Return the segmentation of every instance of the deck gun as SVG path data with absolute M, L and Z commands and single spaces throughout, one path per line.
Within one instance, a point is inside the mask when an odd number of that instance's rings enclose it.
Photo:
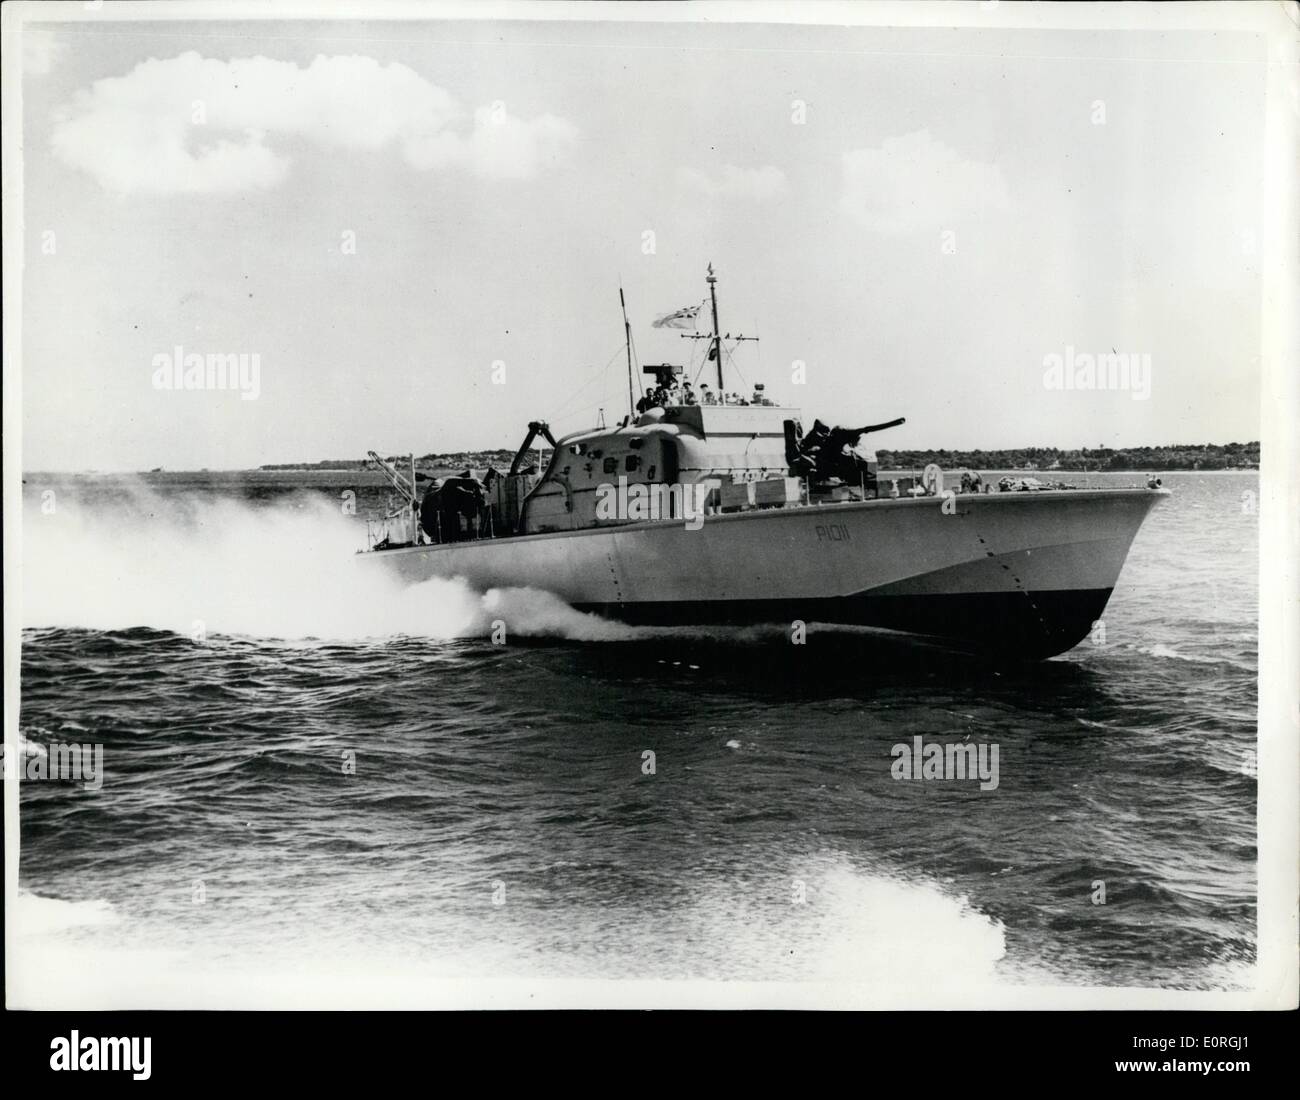
M 807 435 L 801 435 L 797 421 L 785 420 L 786 454 L 791 474 L 798 477 L 807 477 L 814 482 L 825 482 L 835 478 L 850 485 L 875 480 L 875 471 L 864 457 L 855 450 L 862 436 L 904 424 L 906 419 L 901 417 L 887 422 L 855 428 L 829 427 L 817 419 Z

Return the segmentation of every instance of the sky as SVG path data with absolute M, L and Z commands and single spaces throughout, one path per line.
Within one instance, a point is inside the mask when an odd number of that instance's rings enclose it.
M 860 424 L 906 416 L 907 425 L 872 439 L 885 448 L 1114 447 L 1259 439 L 1266 44 L 1245 32 L 896 28 L 579 22 L 111 22 L 86 19 L 23 29 L 22 457 L 24 470 L 206 469 L 517 445 L 532 418 L 569 433 L 628 411 L 619 286 L 624 287 L 638 363 L 679 362 L 699 378 L 701 344 L 650 322 L 706 298 L 706 264 L 716 267 L 722 330 L 761 337 L 735 349 L 729 389 L 763 381 L 774 398 L 830 423 Z M 166 387 L 178 346 L 183 355 L 247 355 L 244 389 Z M 1131 355 L 1135 373 L 1110 389 L 1056 387 L 1048 365 L 1111 352 Z

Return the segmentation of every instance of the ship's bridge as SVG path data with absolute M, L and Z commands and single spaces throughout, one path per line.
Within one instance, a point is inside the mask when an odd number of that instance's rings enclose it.
M 724 405 L 675 405 L 656 407 L 615 428 L 579 432 L 558 441 L 546 472 L 525 501 L 522 527 L 528 532 L 567 530 L 637 521 L 634 517 L 608 518 L 597 511 L 598 496 L 613 487 L 638 485 L 689 485 L 708 480 L 723 484 L 788 474 L 787 424 L 798 425 L 800 409 L 767 404 L 728 404 Z

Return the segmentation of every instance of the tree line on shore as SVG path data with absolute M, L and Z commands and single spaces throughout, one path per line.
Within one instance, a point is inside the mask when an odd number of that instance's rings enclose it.
M 876 450 L 881 469 L 906 469 L 923 467 L 932 462 L 946 468 L 1067 470 L 1072 471 L 1190 470 L 1253 469 L 1259 466 L 1260 444 L 1231 442 L 1227 444 L 1180 444 L 1150 447 L 1061 449 L 1053 447 L 1030 447 L 996 450 Z

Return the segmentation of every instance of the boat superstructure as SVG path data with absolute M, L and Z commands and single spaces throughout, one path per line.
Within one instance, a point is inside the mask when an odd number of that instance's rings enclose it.
M 580 609 L 641 624 L 831 622 L 902 631 L 965 648 L 1041 659 L 1065 651 L 1082 639 L 1103 611 L 1139 526 L 1165 490 L 1041 487 L 1033 479 L 1005 480 L 996 488 L 967 473 L 954 485 L 933 465 L 920 477 L 883 477 L 863 437 L 902 423 L 902 419 L 844 429 L 815 422 L 806 432 L 801 410 L 775 404 L 758 385 L 749 399 L 725 392 L 722 362 L 729 349 L 717 323 L 716 279 L 709 268 L 712 331 L 687 337 L 707 341 L 707 363 L 716 362 L 718 389 L 695 394 L 681 379 L 682 368 L 665 364 L 644 368 L 657 385 L 620 423 L 554 438 L 545 422 L 533 422 L 509 470 L 447 477 L 420 494 L 413 462 L 409 475 L 371 452 L 403 499 L 377 533 L 368 556 L 411 582 L 457 576 L 480 588 L 529 586 L 549 590 Z M 540 437 L 551 445 L 545 465 L 532 462 L 532 444 Z

